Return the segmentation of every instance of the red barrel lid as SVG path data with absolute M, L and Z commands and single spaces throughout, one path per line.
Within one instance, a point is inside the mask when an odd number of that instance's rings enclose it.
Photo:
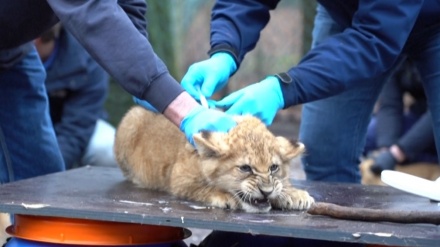
M 7 233 L 15 237 L 24 239 L 51 243 L 81 245 L 91 245 L 122 246 L 167 243 L 179 241 L 190 236 L 191 232 L 185 228 L 165 226 L 149 225 L 95 220 L 40 216 L 22 215 L 15 215 L 14 224 L 5 229 Z

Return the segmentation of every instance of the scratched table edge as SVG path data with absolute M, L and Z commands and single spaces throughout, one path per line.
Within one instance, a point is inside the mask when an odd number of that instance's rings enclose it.
M 398 231 L 400 224 L 394 225 L 397 227 L 395 231 L 390 231 L 391 236 L 375 235 L 378 233 L 388 233 L 389 231 L 378 230 L 373 232 L 369 228 L 368 230 L 360 231 L 355 228 L 351 232 L 351 228 L 341 231 L 337 229 L 324 229 L 299 226 L 273 225 L 269 226 L 265 223 L 248 222 L 245 224 L 234 224 L 234 231 L 246 233 L 272 235 L 288 237 L 296 237 L 335 241 L 362 243 L 382 244 L 404 246 L 434 246 L 438 244 L 440 227 L 435 225 L 414 225 L 415 234 L 392 234 Z M 91 209 L 75 209 L 72 213 L 72 208 L 67 208 L 51 206 L 36 209 L 31 208 L 27 208 L 23 205 L 12 201 L 6 202 L 4 198 L 0 198 L 0 212 L 19 214 L 62 217 L 103 220 L 110 222 L 122 222 L 146 224 L 192 228 L 196 228 L 227 231 L 231 231 L 231 223 L 210 219 L 206 220 L 195 217 L 192 213 L 186 214 L 183 211 L 180 215 L 173 214 L 169 215 L 157 214 L 143 214 L 117 211 L 113 212 L 101 212 Z M 76 172 L 91 171 L 100 172 L 105 170 L 94 168 L 85 168 L 80 170 L 68 172 Z M 428 238 L 423 235 L 417 233 L 426 229 L 435 231 Z M 45 180 L 49 176 L 65 176 L 67 172 L 44 176 L 35 179 Z M 394 224 L 389 225 L 387 221 L 382 223 L 386 223 L 385 227 L 393 228 Z M 111 170 L 106 175 L 113 175 Z M 13 184 L 5 184 L 6 188 Z M 183 224 L 181 217 L 185 217 Z
M 246 225 L 236 225 L 234 232 L 269 235 L 284 237 L 291 237 L 320 240 L 360 243 L 396 245 L 401 246 L 423 246 L 430 247 L 434 244 L 438 244 L 439 239 L 429 239 L 413 237 L 408 236 L 404 238 L 392 235 L 390 236 L 381 236 L 380 233 L 364 232 L 343 233 L 339 231 L 330 231 L 324 232 L 320 229 L 300 228 L 293 229 L 288 227 L 278 226 L 271 226 L 269 231 L 266 224 L 250 223 Z M 183 214 L 182 218 L 150 215 L 146 215 L 138 220 L 135 220 L 130 216 L 139 214 L 128 214 L 100 212 L 98 215 L 96 211 L 86 210 L 76 210 L 74 215 L 70 213 L 71 210 L 53 207 L 46 207 L 35 209 L 26 208 L 18 204 L 0 204 L 0 212 L 15 214 L 58 217 L 66 217 L 79 219 L 100 220 L 111 222 L 120 222 L 166 226 L 189 228 L 194 228 L 224 231 L 230 231 L 230 223 L 220 222 L 214 227 L 207 228 L 204 220 L 187 218 Z M 336 241 L 334 235 L 336 232 L 340 235 Z M 355 236 L 356 233 L 360 235 Z

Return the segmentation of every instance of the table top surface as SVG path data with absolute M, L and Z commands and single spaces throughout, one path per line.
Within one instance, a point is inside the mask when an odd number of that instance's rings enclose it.
M 85 167 L 6 184 L 0 186 L 0 212 L 20 214 L 63 217 L 160 225 L 219 230 L 293 237 L 308 238 L 337 241 L 367 243 L 378 243 L 403 246 L 440 246 L 440 226 L 429 224 L 403 224 L 387 222 L 368 222 L 333 219 L 325 216 L 314 216 L 303 212 L 274 210 L 266 214 L 253 214 L 207 207 L 199 203 L 178 199 L 161 192 L 151 191 L 137 187 L 123 177 L 122 172 L 117 168 Z M 438 211 L 440 215 L 440 204 L 432 201 L 385 186 L 370 186 L 302 181 L 292 181 L 294 186 L 307 190 L 317 201 L 334 203 L 345 206 L 392 210 Z

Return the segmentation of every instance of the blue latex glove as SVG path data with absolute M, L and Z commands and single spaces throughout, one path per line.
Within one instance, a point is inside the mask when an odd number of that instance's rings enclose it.
M 155 108 L 148 102 L 144 100 L 142 100 L 138 98 L 133 96 L 133 101 L 137 104 L 150 111 L 158 113 L 158 110 Z
M 259 82 L 246 87 L 233 93 L 216 103 L 216 107 L 222 108 L 226 109 L 226 113 L 233 115 L 242 115 L 249 114 L 259 118 L 267 125 L 271 124 L 277 112 L 284 107 L 284 101 L 279 80 L 275 76 L 270 76 Z
M 182 121 L 180 125 L 180 130 L 185 133 L 188 141 L 194 146 L 193 135 L 203 130 L 219 132 L 227 132 L 236 125 L 236 123 L 231 116 L 228 115 L 223 112 L 216 110 L 208 109 L 204 107 L 200 106 L 192 110 Z
M 181 82 L 182 87 L 195 99 L 200 100 L 199 93 L 199 87 L 201 92 L 205 97 L 209 98 L 216 92 L 225 86 L 231 74 L 235 73 L 237 66 L 232 56 L 227 53 L 221 52 L 217 53 L 213 54 L 211 58 L 194 64 L 190 66 L 187 72 L 183 78 Z

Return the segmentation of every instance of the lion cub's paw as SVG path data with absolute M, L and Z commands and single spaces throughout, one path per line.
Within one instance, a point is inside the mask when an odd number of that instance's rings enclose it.
M 233 210 L 241 208 L 240 205 L 236 199 L 230 194 L 222 192 L 217 192 L 219 193 L 212 194 L 209 199 L 209 203 L 211 206 L 226 209 L 231 209 Z
M 279 208 L 285 210 L 308 210 L 315 201 L 314 198 L 309 195 L 309 193 L 303 190 L 300 190 L 292 188 L 286 188 L 280 195 L 272 204 L 274 207 Z

